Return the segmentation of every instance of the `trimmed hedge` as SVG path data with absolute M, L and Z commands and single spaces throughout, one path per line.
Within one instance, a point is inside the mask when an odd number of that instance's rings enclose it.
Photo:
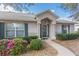
M 61 40 L 70 40 L 77 39 L 79 37 L 79 33 L 66 33 L 64 34 L 63 32 L 62 34 L 58 34 L 56 35 L 56 39 Z

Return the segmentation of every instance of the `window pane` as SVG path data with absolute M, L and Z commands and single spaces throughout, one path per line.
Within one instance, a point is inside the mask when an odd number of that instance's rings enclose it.
M 19 37 L 24 37 L 24 30 L 16 30 L 16 36 Z
M 24 24 L 16 24 L 16 29 L 24 29 Z
M 62 25 L 62 31 L 63 33 L 67 33 L 67 29 L 66 25 Z
M 10 23 L 6 25 L 6 37 L 19 37 L 24 36 L 24 29 L 25 31 L 24 27 L 25 29 L 24 24 L 16 23 Z
M 13 24 L 14 23 L 10 24 L 7 24 L 6 27 L 7 31 L 9 29 L 15 29 L 15 28 Z
M 7 30 L 6 35 L 6 37 L 10 38 L 15 37 L 15 31 L 13 30 Z

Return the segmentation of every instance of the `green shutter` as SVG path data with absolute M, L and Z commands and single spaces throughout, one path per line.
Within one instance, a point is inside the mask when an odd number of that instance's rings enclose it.
M 62 33 L 64 33 L 64 28 L 63 30 L 64 26 L 63 24 L 62 27 Z
M 0 39 L 3 39 L 4 37 L 4 23 L 0 23 Z
M 42 25 L 40 25 L 40 38 L 42 38 Z
M 62 25 L 62 33 L 67 33 L 67 30 L 64 29 L 65 25 Z
M 70 33 L 70 25 L 68 25 L 68 33 Z
M 29 36 L 28 35 L 28 24 L 25 23 L 25 37 Z

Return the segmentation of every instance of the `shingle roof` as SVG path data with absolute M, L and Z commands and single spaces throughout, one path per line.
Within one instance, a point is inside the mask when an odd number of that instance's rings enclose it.
M 56 20 L 57 23 L 68 23 L 66 24 L 71 23 L 69 24 L 74 23 L 76 23 L 74 21 L 62 20 Z
M 0 20 L 18 20 L 31 21 L 36 21 L 34 18 L 34 16 L 26 14 L 27 13 L 18 13 L 12 12 L 0 11 Z
M 0 20 L 15 20 L 28 21 L 39 21 L 34 18 L 37 16 L 34 15 L 30 15 L 25 13 L 21 13 L 9 12 L 4 11 L 6 12 L 3 11 L 0 11 Z M 64 20 L 56 20 L 57 23 L 74 23 L 76 22 L 66 20 L 62 19 Z M 47 11 L 51 13 L 51 11 L 47 10 Z M 45 12 L 46 12 L 46 11 L 45 10 Z M 56 16 L 56 15 L 55 14 L 55 16 Z
M 36 15 L 37 17 L 42 14 L 48 12 L 50 13 L 57 18 L 59 18 L 59 16 L 57 15 L 49 9 L 48 9 L 46 10 L 45 10 L 41 12 Z

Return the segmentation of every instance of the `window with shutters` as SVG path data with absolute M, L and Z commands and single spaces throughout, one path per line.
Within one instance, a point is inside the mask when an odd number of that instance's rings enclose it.
M 6 37 L 10 38 L 11 37 L 21 37 L 25 36 L 25 29 L 24 24 L 18 23 L 10 23 L 6 24 Z

